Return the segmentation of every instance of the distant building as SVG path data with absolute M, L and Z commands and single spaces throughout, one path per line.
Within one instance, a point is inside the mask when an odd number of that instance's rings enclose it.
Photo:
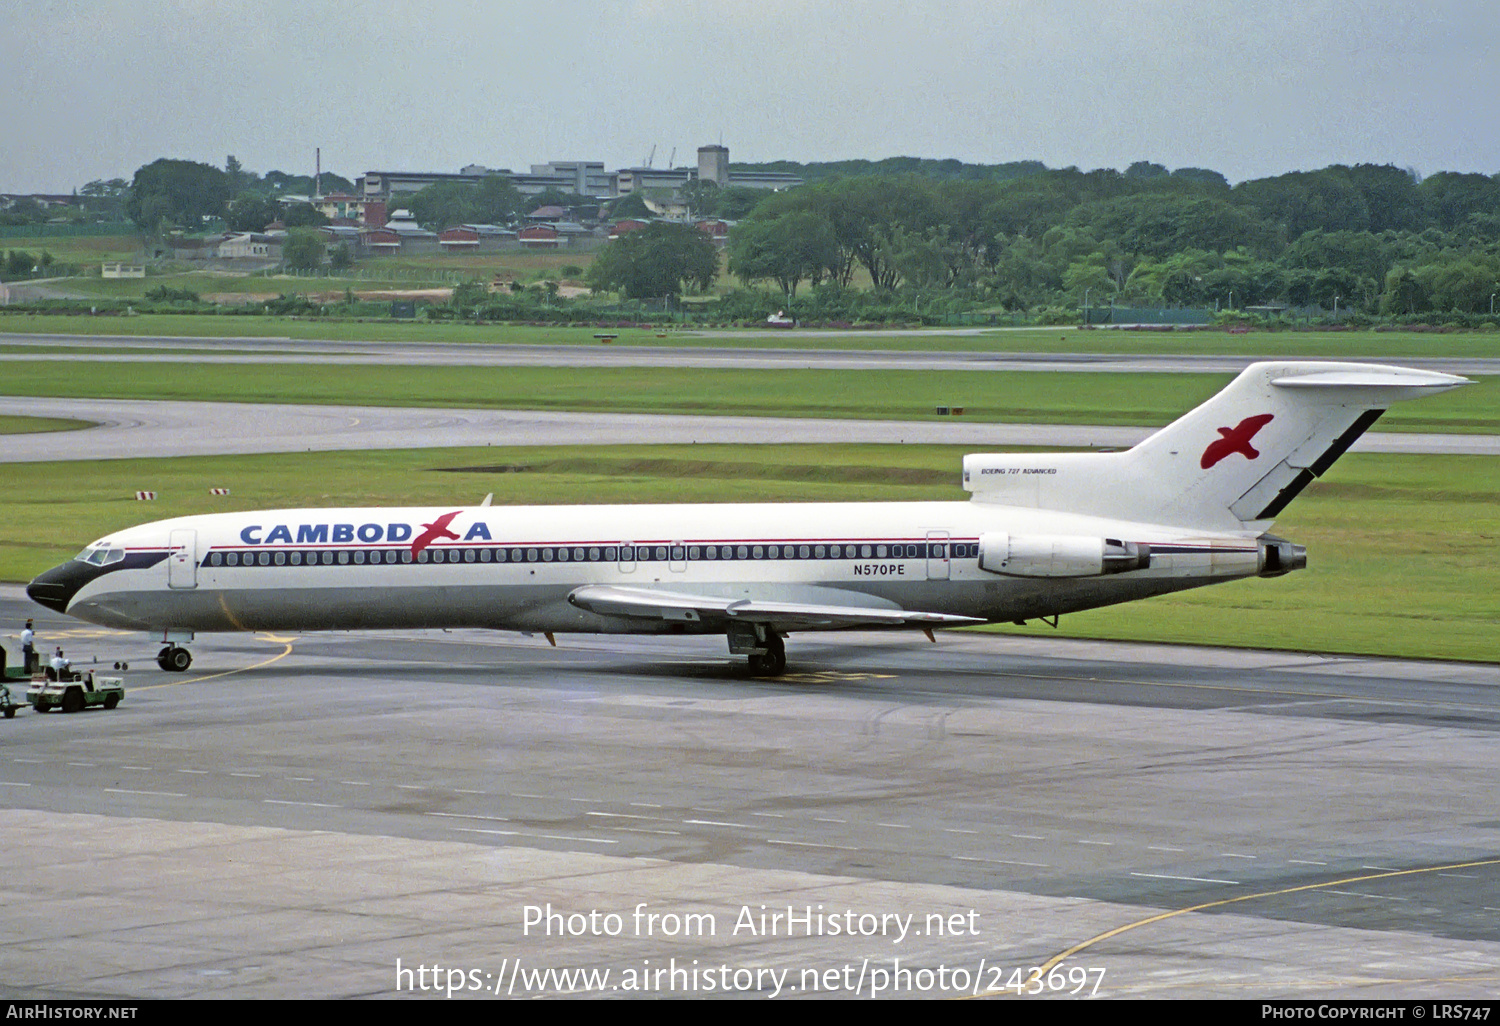
M 698 181 L 709 182 L 721 186 L 728 186 L 730 179 L 729 174 L 728 148 L 721 145 L 699 147 L 698 152 Z
M 514 231 L 487 224 L 465 224 L 452 227 L 438 234 L 439 242 L 444 252 L 491 252 L 515 246 L 518 234 Z
M 650 222 L 640 219 L 623 219 L 613 223 L 608 230 L 607 237 L 612 240 L 629 233 L 647 227 Z
M 317 229 L 323 238 L 326 247 L 330 250 L 340 245 L 346 245 L 351 255 L 356 257 L 367 255 L 364 236 L 367 232 L 360 227 L 344 224 L 331 224 Z
M 550 225 L 544 224 L 536 224 L 520 229 L 517 233 L 517 238 L 523 247 L 530 249 L 543 249 L 556 248 L 564 241 L 557 229 Z
M 347 221 L 359 224 L 369 224 L 368 209 L 373 206 L 379 207 L 382 222 L 384 217 L 384 204 L 377 200 L 370 200 L 362 196 L 348 194 L 336 193 L 314 198 L 311 202 L 313 206 L 332 221 Z
M 628 167 L 609 172 L 600 161 L 556 161 L 531 165 L 528 173 L 474 163 L 466 166 L 456 173 L 371 170 L 357 179 L 355 200 L 364 201 L 363 223 L 378 224 L 367 204 L 378 200 L 393 206 L 393 198 L 443 182 L 477 184 L 491 174 L 508 178 L 522 195 L 533 197 L 549 190 L 601 199 L 617 198 L 642 190 L 678 190 L 692 181 L 780 190 L 803 184 L 801 177 L 783 172 L 733 171 L 729 164 L 729 149 L 721 145 L 699 147 L 697 165 L 663 169 L 648 167 Z
M 393 212 L 383 227 L 368 231 L 365 236 L 365 248 L 371 253 L 389 253 L 400 252 L 429 253 L 438 252 L 441 248 L 437 234 L 420 227 L 408 210 L 402 209 Z
M 400 194 L 417 192 L 432 185 L 444 182 L 458 182 L 475 186 L 491 175 L 505 176 L 522 195 L 536 195 L 552 189 L 564 192 L 573 192 L 577 177 L 569 174 L 553 174 L 519 173 L 504 169 L 492 169 L 479 165 L 469 165 L 459 173 L 382 171 L 368 171 L 357 180 L 356 189 L 363 199 L 389 201 Z
M 678 221 L 685 220 L 689 215 L 690 209 L 686 198 L 679 192 L 675 191 L 671 193 L 662 192 L 655 195 L 645 194 L 642 198 L 648 210 L 660 218 Z
M 531 174 L 537 175 L 572 178 L 572 186 L 561 190 L 567 193 L 598 198 L 610 198 L 614 193 L 614 175 L 606 171 L 602 162 L 584 161 L 553 161 L 546 164 L 531 165 Z
M 691 167 L 681 167 L 673 169 L 660 169 L 637 167 L 621 169 L 616 172 L 615 196 L 625 196 L 637 191 L 650 190 L 676 190 L 696 179 L 696 169 Z
M 281 236 L 258 233 L 236 233 L 225 238 L 219 243 L 217 256 L 221 259 L 241 259 L 280 260 L 285 239 Z
M 786 172 L 740 170 L 729 171 L 729 184 L 736 187 L 780 191 L 802 185 L 806 181 L 799 176 Z
M 722 219 L 706 219 L 695 222 L 695 227 L 706 235 L 714 244 L 717 249 L 724 249 L 727 245 L 729 234 L 732 224 Z
M 182 261 L 201 261 L 218 259 L 220 246 L 228 236 L 222 233 L 201 238 L 182 236 L 172 236 L 167 241 L 171 259 Z

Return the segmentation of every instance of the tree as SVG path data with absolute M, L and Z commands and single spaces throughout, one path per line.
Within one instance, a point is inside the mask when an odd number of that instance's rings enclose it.
M 233 154 L 227 156 L 225 167 L 225 173 L 229 180 L 229 186 L 232 192 L 239 194 L 255 190 L 259 182 L 258 176 L 251 172 L 246 171 L 241 163 Z
M 14 199 L 0 217 L 0 223 L 11 225 L 39 224 L 48 221 L 48 212 L 42 204 L 30 197 L 23 196 Z
M 506 224 L 513 221 L 526 200 L 509 178 L 502 175 L 487 175 L 474 188 L 469 219 L 470 223 L 495 224 Z
M 730 236 L 730 271 L 746 283 L 767 279 L 775 281 L 789 298 L 794 297 L 801 280 L 812 280 L 815 285 L 826 277 L 833 277 L 839 259 L 838 244 L 830 224 L 818 214 L 806 210 L 790 212 L 775 218 L 753 219 L 735 227 Z
M 126 205 L 126 213 L 143 231 L 156 232 L 164 220 L 188 230 L 198 229 L 205 219 L 223 216 L 231 193 L 229 175 L 209 165 L 188 161 L 160 159 L 137 170 Z
M 1391 270 L 1386 276 L 1384 292 L 1381 297 L 1379 309 L 1382 314 L 1403 314 L 1410 315 L 1427 309 L 1430 300 L 1429 289 L 1410 268 L 1397 267 Z
M 1125 177 L 1135 179 L 1151 179 L 1168 177 L 1169 172 L 1165 166 L 1150 161 L 1140 160 L 1131 164 L 1124 172 Z
M 117 220 L 124 216 L 123 209 L 128 198 L 130 184 L 120 177 L 109 180 L 92 180 L 79 190 L 80 194 L 84 199 L 84 208 L 92 215 L 100 219 Z
M 686 284 L 705 290 L 711 286 L 719 267 L 718 253 L 703 232 L 690 225 L 657 222 L 618 238 L 604 247 L 588 271 L 587 282 L 594 291 L 619 291 L 629 298 L 648 298 L 681 294 Z
M 1417 189 L 1428 214 L 1429 221 L 1446 230 L 1456 228 L 1473 214 L 1494 213 L 1500 206 L 1500 179 L 1492 179 L 1482 174 L 1439 172 L 1425 179 Z
M 240 232 L 259 232 L 264 230 L 266 226 L 276 220 L 278 215 L 278 208 L 275 202 L 257 193 L 248 191 L 240 194 L 228 207 L 226 217 L 230 230 Z
M 282 217 L 283 222 L 288 228 L 309 227 L 320 227 L 329 224 L 329 218 L 321 211 L 307 203 L 294 203 L 289 205 Z
M 1183 167 L 1171 172 L 1171 178 L 1192 182 L 1197 184 L 1213 194 L 1228 194 L 1230 187 L 1223 174 L 1212 170 L 1194 167 Z
M 1352 182 L 1347 167 L 1333 166 L 1319 171 L 1290 173 L 1241 183 L 1233 191 L 1233 199 L 1250 205 L 1261 217 L 1284 226 L 1287 238 L 1295 238 L 1312 229 L 1359 231 L 1369 230 L 1371 214 L 1365 194 Z
M 632 192 L 612 202 L 609 208 L 608 217 L 617 220 L 628 218 L 648 219 L 654 216 L 646 204 L 644 195 L 639 192 Z
M 3 265 L 3 273 L 5 278 L 12 279 L 27 277 L 33 272 L 36 266 L 36 259 L 31 253 L 21 250 L 9 250 L 6 255 Z
M 260 181 L 261 188 L 269 195 L 311 195 L 318 189 L 318 184 L 313 175 L 293 175 L 277 170 L 270 170 Z M 332 172 L 324 171 L 321 175 L 321 189 L 324 195 L 335 193 L 353 193 L 355 189 L 354 184 L 347 179 Z
M 283 263 L 288 269 L 301 270 L 312 270 L 321 267 L 324 259 L 325 245 L 319 233 L 312 230 L 300 229 L 290 231 L 283 246 Z

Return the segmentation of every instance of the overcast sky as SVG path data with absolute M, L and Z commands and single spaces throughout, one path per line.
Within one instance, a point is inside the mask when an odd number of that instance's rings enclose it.
M 733 161 L 871 159 L 903 155 L 992 163 L 1036 159 L 1051 167 L 1122 168 L 1137 160 L 1214 169 L 1235 181 L 1338 163 L 1388 163 L 1419 170 L 1500 172 L 1500 1 L 1487 0 L 784 0 L 6 0 L 0 7 L 0 60 L 6 97 L 0 141 L 0 192 L 65 192 L 98 178 L 125 177 L 159 156 L 220 165 L 233 153 L 248 170 L 311 173 L 317 146 L 326 168 L 352 179 L 368 170 L 456 171 L 469 162 L 520 170 L 551 160 L 600 159 L 609 169 L 640 165 L 655 148 L 654 167 L 692 163 L 698 146 L 723 141 Z

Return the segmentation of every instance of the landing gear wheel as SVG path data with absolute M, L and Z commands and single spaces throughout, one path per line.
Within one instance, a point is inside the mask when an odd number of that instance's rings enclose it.
M 158 664 L 162 670 L 173 672 L 184 672 L 190 667 L 192 660 L 190 652 L 183 648 L 175 646 L 168 646 L 159 653 L 157 659 Z
M 748 666 L 752 675 L 757 676 L 775 677 L 784 674 L 786 667 L 786 657 L 784 643 L 780 635 L 770 631 L 765 643 L 768 650 L 763 654 L 753 654 L 749 656 Z

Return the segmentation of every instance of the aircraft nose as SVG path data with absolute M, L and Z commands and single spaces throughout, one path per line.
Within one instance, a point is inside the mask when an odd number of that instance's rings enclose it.
M 97 568 L 75 560 L 52 568 L 39 575 L 27 585 L 27 594 L 35 602 L 60 613 L 66 613 L 69 603 L 86 582 L 94 576 Z

